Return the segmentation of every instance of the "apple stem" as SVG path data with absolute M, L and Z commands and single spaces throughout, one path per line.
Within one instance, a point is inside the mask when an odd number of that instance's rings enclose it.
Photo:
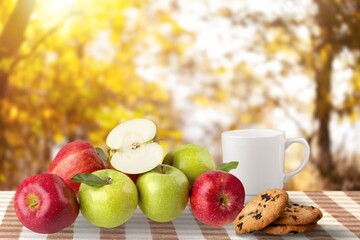
M 152 140 L 148 142 L 154 143 L 152 142 L 158 143 L 158 142 L 166 140 L 165 138 L 155 138 Z
M 110 177 L 106 177 L 105 180 L 105 184 L 108 184 L 106 185 L 111 184 L 112 180 L 112 178 Z
M 160 173 L 163 174 L 165 173 L 164 168 L 164 166 L 162 165 L 160 165 Z
M 30 204 L 30 208 L 33 209 L 34 209 L 38 206 L 39 202 L 35 199 L 33 199 Z
M 114 153 L 116 153 L 117 150 L 113 149 L 108 149 L 108 160 L 110 160 Z
M 221 206 L 226 206 L 228 202 L 226 197 L 223 195 L 221 196 L 220 197 L 220 202 Z

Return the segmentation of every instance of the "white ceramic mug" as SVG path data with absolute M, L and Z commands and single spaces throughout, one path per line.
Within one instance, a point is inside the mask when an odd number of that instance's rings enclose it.
M 264 190 L 272 188 L 283 188 L 284 183 L 291 177 L 300 172 L 305 166 L 309 159 L 310 153 L 310 148 L 307 142 L 304 138 L 296 138 L 286 139 L 285 132 L 279 130 L 267 129 L 244 129 L 242 130 L 235 130 L 222 132 L 222 151 L 224 163 L 234 161 L 239 162 L 238 167 L 230 172 L 241 180 L 245 188 L 246 202 Z M 303 145 L 305 150 L 304 159 L 297 169 L 289 173 L 285 173 L 284 168 L 284 162 L 285 150 L 293 143 L 299 143 Z

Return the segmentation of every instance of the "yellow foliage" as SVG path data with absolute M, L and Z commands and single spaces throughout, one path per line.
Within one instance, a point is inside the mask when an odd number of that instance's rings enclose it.
M 151 48 L 147 63 L 155 65 L 161 69 L 166 68 L 170 58 L 175 55 L 180 68 L 190 75 L 199 70 L 220 79 L 227 77 L 231 70 L 234 77 L 227 82 L 210 85 L 192 96 L 190 107 L 194 104 L 198 107 L 209 108 L 222 104 L 229 100 L 238 99 L 246 106 L 249 92 L 237 91 L 238 87 L 251 90 L 257 87 L 264 87 L 262 80 L 258 78 L 251 66 L 243 61 L 236 66 L 214 68 L 206 53 L 197 60 L 188 56 L 187 50 L 197 39 L 197 33 L 184 30 L 171 12 L 149 9 L 150 4 L 154 1 L 126 0 L 114 1 L 92 0 L 38 0 L 19 50 L 12 57 L 0 59 L 0 70 L 9 74 L 9 86 L 6 98 L 0 100 L 1 118 L 6 126 L 0 126 L 5 129 L 7 157 L 6 165 L 7 169 L 15 169 L 17 179 L 44 170 L 49 157 L 49 149 L 53 150 L 55 144 L 62 144 L 77 139 L 85 139 L 98 146 L 103 146 L 107 135 L 111 129 L 120 123 L 132 118 L 145 117 L 154 120 L 158 124 L 158 137 L 166 152 L 184 140 L 181 130 L 182 115 L 172 106 L 172 96 L 163 83 L 163 79 L 144 80 L 138 75 L 137 60 L 144 48 Z M 280 52 L 285 52 L 289 55 L 300 56 L 299 50 L 295 49 L 292 36 L 281 27 L 271 25 L 267 30 L 270 36 L 256 51 L 261 50 L 268 59 Z M 233 126 L 237 127 L 255 122 L 262 117 L 263 108 L 272 109 L 279 107 L 279 102 L 269 100 L 265 106 L 259 106 L 239 114 Z M 18 0 L 0 1 L 0 33 Z M 333 47 L 329 44 L 321 49 L 319 64 L 328 60 Z M 357 68 L 352 80 L 353 91 L 360 92 L 360 72 Z M 308 52 L 304 57 L 308 67 L 304 71 L 312 70 L 314 58 L 313 52 Z M 347 107 L 359 105 L 359 99 L 355 95 L 348 98 Z M 351 111 L 349 118 L 352 123 L 359 120 L 359 112 Z M 225 18 L 230 16 L 229 9 L 223 9 L 218 13 Z M 0 182 L 7 181 L 6 174 L 0 173 Z M 9 71 L 15 59 L 19 61 L 15 68 Z M 310 178 L 312 172 L 304 172 L 304 178 Z M 22 159 L 21 163 L 13 162 L 8 159 Z M 309 104 L 308 113 L 313 111 L 314 105 Z M 234 55 L 242 52 L 234 52 L 228 55 L 230 60 Z M 331 101 L 331 95 L 327 94 L 326 101 Z M 228 104 L 226 110 L 234 111 Z M 305 187 L 296 183 L 295 188 Z M 151 53 L 156 55 L 153 60 Z M 31 172 L 28 168 L 31 163 Z
M 46 109 L 43 109 L 43 116 L 45 119 L 49 119 L 52 115 L 53 113 L 52 109 L 48 108 L 44 108 Z
M 224 74 L 228 71 L 227 70 L 225 67 L 219 67 L 221 68 L 218 68 L 215 70 L 215 74 L 223 75 Z
M 215 93 L 215 99 L 218 101 L 224 101 L 228 99 L 229 97 L 229 93 L 226 91 L 222 89 L 218 89 Z
M 349 117 L 349 122 L 352 124 L 356 123 L 359 119 L 358 113 L 355 111 L 353 111 L 349 114 L 348 119 Z
M 6 176 L 4 174 L 0 173 L 0 183 L 2 183 L 6 181 Z
M 18 117 L 19 113 L 18 108 L 16 106 L 12 106 L 14 107 L 11 107 L 9 113 L 8 118 L 9 116 L 9 121 L 13 121 Z
M 247 123 L 251 123 L 253 119 L 252 115 L 248 113 L 244 113 L 240 115 L 240 121 L 246 124 Z
M 5 72 L 10 70 L 10 68 L 13 62 L 13 59 L 11 58 L 2 58 L 0 61 L 0 70 Z M 1 51 L 1 45 L 0 47 L 0 53 Z
M 197 95 L 192 98 L 192 101 L 196 104 L 202 107 L 208 107 L 213 106 L 213 104 L 211 100 L 207 97 L 202 95 Z

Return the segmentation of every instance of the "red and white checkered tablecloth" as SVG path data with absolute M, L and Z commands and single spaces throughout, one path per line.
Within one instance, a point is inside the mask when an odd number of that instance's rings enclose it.
M 189 239 L 193 240 L 198 239 L 360 239 L 360 191 L 351 191 L 347 192 L 339 191 L 306 192 L 292 191 L 288 191 L 291 201 L 303 204 L 317 206 L 323 211 L 324 217 L 318 222 L 318 226 L 310 232 L 303 234 L 297 234 L 293 236 L 280 237 L 267 235 L 259 232 L 243 235 L 237 235 L 234 230 L 232 224 L 222 227 L 215 227 L 207 226 L 195 220 L 188 207 L 180 217 L 169 223 L 159 223 L 152 221 L 145 217 L 138 208 L 133 217 L 127 222 L 121 226 L 113 229 L 109 229 L 99 228 L 92 225 L 80 214 L 74 224 L 60 232 L 48 235 L 34 233 L 21 225 L 16 216 L 13 207 L 14 191 L 2 191 L 0 194 L 0 239 L 34 239 L 38 240 L 45 239 L 80 239 L 93 240 L 104 239 L 108 240 L 115 239 Z

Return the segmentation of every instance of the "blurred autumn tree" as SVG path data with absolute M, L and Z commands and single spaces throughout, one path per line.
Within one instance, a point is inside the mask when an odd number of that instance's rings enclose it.
M 313 54 L 309 56 L 308 67 L 314 69 L 316 88 L 316 92 L 314 116 L 318 123 L 317 139 L 318 153 L 315 159 L 315 163 L 321 174 L 334 188 L 351 188 L 360 189 L 360 171 L 356 161 L 356 156 L 351 159 L 352 163 L 348 164 L 347 168 L 342 174 L 336 166 L 338 161 L 337 156 L 333 157 L 331 150 L 330 123 L 332 115 L 337 114 L 344 118 L 350 118 L 352 122 L 357 120 L 359 116 L 360 104 L 360 43 L 358 39 L 360 38 L 360 1 L 348 0 L 333 1 L 319 0 L 315 2 L 318 7 L 318 12 L 315 19 L 318 25 L 319 32 L 312 34 L 312 46 Z M 350 89 L 343 101 L 338 107 L 332 102 L 331 93 L 335 87 L 332 83 L 332 77 L 334 61 L 343 51 L 350 51 L 354 57 L 354 63 L 350 66 L 353 71 Z
M 220 143 L 219 133 L 223 130 L 251 127 L 274 127 L 291 130 L 289 126 L 282 126 L 281 122 L 286 118 L 292 120 L 292 128 L 297 128 L 297 132 L 308 139 L 312 147 L 312 167 L 316 170 L 307 176 L 307 181 L 322 182 L 317 187 L 329 189 L 360 189 L 359 136 L 347 139 L 342 136 L 335 122 L 344 123 L 349 122 L 349 132 L 358 129 L 359 111 L 359 38 L 359 3 L 355 0 L 331 1 L 322 0 L 314 1 L 287 1 L 285 5 L 280 1 L 273 0 L 260 3 L 249 1 L 199 1 L 195 3 L 172 1 L 157 4 L 159 13 L 170 13 L 176 25 L 186 29 L 179 34 L 173 24 L 163 25 L 163 30 L 155 37 L 168 47 L 146 52 L 154 42 L 145 43 L 143 55 L 159 62 L 168 62 L 168 64 L 153 63 L 150 67 L 144 64 L 144 76 L 150 78 L 162 78 L 175 99 L 174 104 L 183 113 L 180 117 L 185 127 L 184 140 L 202 143 L 212 149 L 219 159 L 222 152 L 218 150 Z M 335 75 L 340 71 L 350 73 L 350 79 L 343 74 L 340 81 L 346 84 L 345 91 L 333 86 L 336 81 Z M 335 97 L 339 90 L 342 97 L 340 101 Z M 274 115 L 283 115 L 282 119 L 274 120 Z M 318 174 L 323 181 L 313 180 Z
M 321 176 L 325 180 L 323 188 L 338 189 L 360 189 L 360 173 L 359 162 L 357 153 L 353 153 L 350 157 L 339 154 L 335 155 L 332 146 L 330 125 L 333 117 L 337 116 L 341 119 L 348 118 L 350 122 L 355 123 L 359 119 L 360 101 L 360 77 L 359 73 L 360 51 L 360 43 L 358 40 L 360 36 L 360 2 L 355 0 L 341 0 L 337 1 L 317 0 L 314 3 L 317 10 L 314 15 L 314 20 L 315 25 L 310 21 L 299 20 L 287 21 L 286 18 L 277 18 L 270 22 L 269 29 L 277 29 L 283 36 L 276 39 L 277 46 L 280 51 L 291 46 L 296 46 L 292 50 L 299 56 L 298 63 L 304 66 L 304 71 L 308 71 L 309 75 L 313 77 L 315 85 L 314 112 L 314 123 L 317 127 L 312 131 L 305 134 L 309 142 L 313 145 L 315 150 L 312 159 Z M 343 52 L 349 52 L 353 58 L 353 62 L 344 62 L 351 70 L 352 74 L 349 89 L 340 103 L 334 103 L 333 92 L 337 90 L 333 83 L 334 69 L 335 62 Z M 295 34 L 296 27 L 304 25 L 310 30 L 310 47 L 304 50 L 299 42 L 304 41 Z
M 334 150 L 334 129 L 330 127 L 334 120 L 358 122 L 360 109 L 359 28 L 360 13 L 359 4 L 357 0 L 315 1 L 263 1 L 264 5 L 247 1 L 132 1 L 14 0 L 0 2 L 0 173 L 0 189 L 14 189 L 19 182 L 29 175 L 45 171 L 52 156 L 52 152 L 65 143 L 80 138 L 102 146 L 109 130 L 121 121 L 135 117 L 149 117 L 159 124 L 159 137 L 169 140 L 161 142 L 166 149 L 179 142 L 192 142 L 206 145 L 220 162 L 220 132 L 224 130 L 249 127 L 277 127 L 289 131 L 293 128 L 310 141 L 312 148 L 312 166 L 324 181 L 323 189 L 360 189 L 359 155 L 355 152 L 347 154 Z M 334 85 L 335 65 L 344 54 L 351 56 L 351 61 L 343 61 L 346 68 L 350 69 L 350 80 L 341 102 L 335 102 L 334 93 L 338 88 Z M 275 118 L 280 113 L 292 122 L 291 126 L 281 126 L 282 121 Z M 339 146 L 346 145 L 349 141 L 343 140 Z
M 286 16 L 281 16 L 266 22 L 266 28 L 279 34 L 271 41 L 265 41 L 268 47 L 270 56 L 274 57 L 278 52 L 289 51 L 299 56 L 297 63 L 304 67 L 303 71 L 308 73 L 310 77 L 314 79 L 315 95 L 314 99 L 313 116 L 315 127 L 313 131 L 303 130 L 306 128 L 299 123 L 298 124 L 304 134 L 315 149 L 312 159 L 324 182 L 324 188 L 331 189 L 360 189 L 360 172 L 358 156 L 356 152 L 351 154 L 350 158 L 341 154 L 335 155 L 332 146 L 330 125 L 333 117 L 347 118 L 353 123 L 358 122 L 360 106 L 360 77 L 359 72 L 360 52 L 360 44 L 358 40 L 360 36 L 360 2 L 355 0 L 341 0 L 337 1 L 317 0 L 313 2 L 316 7 L 312 20 L 292 18 L 290 21 Z M 344 63 L 352 70 L 352 74 L 349 89 L 341 103 L 334 103 L 333 92 L 338 90 L 333 84 L 334 68 L 334 63 L 343 52 L 350 52 L 353 58 L 353 63 Z M 306 26 L 309 31 L 309 48 L 304 48 L 303 39 L 296 31 L 302 26 Z M 282 103 L 277 98 L 269 98 L 277 105 Z M 260 16 L 254 16 L 254 22 L 263 22 Z
M 20 181 L 30 175 L 46 171 L 54 147 L 79 138 L 87 140 L 94 144 L 103 146 L 105 138 L 110 129 L 123 120 L 136 117 L 146 117 L 162 123 L 159 138 L 170 138 L 175 141 L 181 137 L 180 133 L 176 130 L 177 124 L 176 116 L 170 106 L 168 93 L 157 83 L 143 81 L 135 72 L 133 61 L 136 50 L 136 43 L 144 37 L 141 31 L 126 32 L 123 11 L 130 7 L 142 8 L 144 1 L 93 1 L 86 11 L 81 7 L 87 5 L 87 1 L 72 2 L 72 6 L 63 13 L 64 1 L 37 1 L 21 0 L 17 1 L 2 1 L 0 6 L 2 10 L 0 46 L 1 125 L 0 142 L 0 189 L 14 189 Z M 56 18 L 50 16 L 55 13 L 47 10 L 56 7 Z

